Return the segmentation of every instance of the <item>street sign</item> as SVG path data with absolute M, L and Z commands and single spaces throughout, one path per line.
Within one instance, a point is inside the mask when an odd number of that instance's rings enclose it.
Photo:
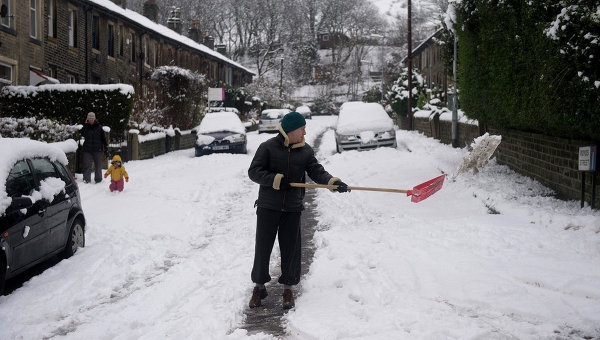
M 208 91 L 208 101 L 225 101 L 225 88 L 209 88 Z
M 591 146 L 581 147 L 579 149 L 579 171 L 590 171 L 592 172 L 596 170 L 596 159 L 597 149 L 595 145 Z

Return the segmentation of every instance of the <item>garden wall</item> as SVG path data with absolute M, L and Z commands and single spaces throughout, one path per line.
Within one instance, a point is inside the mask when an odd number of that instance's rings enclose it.
M 579 147 L 600 144 L 590 141 L 566 139 L 512 130 L 504 130 L 490 128 L 486 131 L 493 135 L 502 135 L 502 141 L 494 154 L 494 156 L 499 164 L 505 164 L 518 173 L 536 180 L 555 191 L 558 198 L 566 200 L 582 200 L 582 180 L 585 176 L 585 192 L 583 200 L 596 209 L 600 207 L 600 183 L 596 183 L 595 190 L 595 199 L 592 205 L 592 177 L 597 176 L 597 172 L 588 172 L 584 174 L 578 170 Z M 451 121 L 425 117 L 415 117 L 413 123 L 414 130 L 418 131 L 429 137 L 437 139 L 446 144 L 452 144 L 451 132 L 452 126 Z M 463 147 L 471 144 L 475 138 L 485 133 L 478 125 L 458 122 L 458 133 L 459 147 Z

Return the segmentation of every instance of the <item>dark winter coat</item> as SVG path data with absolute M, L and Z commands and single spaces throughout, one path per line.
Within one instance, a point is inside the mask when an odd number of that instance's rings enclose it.
M 293 188 L 283 191 L 278 189 L 283 176 L 290 182 L 305 183 L 306 173 L 315 182 L 319 184 L 331 184 L 339 179 L 329 174 L 317 160 L 310 145 L 303 142 L 289 145 L 287 135 L 280 128 L 280 134 L 262 143 L 257 150 L 248 171 L 249 178 L 260 185 L 257 203 L 258 207 L 279 211 L 298 212 L 303 210 L 303 201 L 305 194 L 305 188 Z
M 99 123 L 91 124 L 86 122 L 80 131 L 84 141 L 82 148 L 82 152 L 102 152 L 108 148 L 108 144 L 102 127 Z

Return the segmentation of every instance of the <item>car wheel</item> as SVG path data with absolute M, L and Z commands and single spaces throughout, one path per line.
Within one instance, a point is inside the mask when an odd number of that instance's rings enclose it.
M 64 251 L 64 257 L 68 258 L 75 254 L 79 247 L 85 247 L 85 239 L 84 228 L 82 223 L 80 219 L 76 219 L 71 227 L 66 247 Z
M 3 256 L 0 256 L 0 295 L 1 297 L 4 293 L 5 278 L 6 274 L 6 270 L 7 266 L 6 265 L 6 261 Z

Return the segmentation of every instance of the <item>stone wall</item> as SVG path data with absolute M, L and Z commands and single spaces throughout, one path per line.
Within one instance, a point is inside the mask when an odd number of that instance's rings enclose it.
M 567 139 L 547 136 L 539 134 L 510 130 L 501 130 L 489 128 L 490 134 L 502 135 L 502 141 L 495 153 L 498 163 L 507 165 L 512 169 L 519 173 L 532 178 L 555 191 L 558 197 L 563 199 L 580 200 L 582 191 L 582 172 L 578 170 L 579 147 L 597 144 L 589 141 Z M 591 203 L 592 189 L 592 177 L 597 174 L 588 172 L 585 175 L 585 202 Z M 600 183 L 596 183 L 596 194 L 594 208 L 600 208 Z
M 437 139 L 446 144 L 452 144 L 452 121 L 440 120 L 438 116 L 437 116 L 432 119 L 418 117 L 413 119 L 413 124 L 414 130 L 421 132 L 427 136 Z M 462 147 L 470 145 L 474 139 L 482 135 L 482 133 L 479 126 L 475 124 L 468 124 L 460 122 L 457 124 L 458 142 L 458 146 Z
M 596 183 L 595 190 L 595 199 L 592 205 L 592 180 L 594 176 L 598 177 L 597 172 L 584 174 L 578 170 L 579 147 L 600 144 L 589 141 L 566 139 L 512 130 L 503 130 L 488 128 L 487 132 L 493 135 L 502 135 L 502 141 L 494 154 L 499 164 L 505 164 L 518 173 L 536 180 L 555 191 L 558 198 L 568 200 L 582 200 L 582 180 L 585 176 L 585 188 L 584 201 L 596 208 L 600 208 L 600 183 Z M 437 139 L 446 144 L 452 144 L 451 132 L 452 126 L 451 121 L 425 118 L 414 118 L 413 125 L 414 129 L 430 137 Z M 471 144 L 475 138 L 486 132 L 477 125 L 462 123 L 458 123 L 458 133 L 459 147 L 464 147 Z

